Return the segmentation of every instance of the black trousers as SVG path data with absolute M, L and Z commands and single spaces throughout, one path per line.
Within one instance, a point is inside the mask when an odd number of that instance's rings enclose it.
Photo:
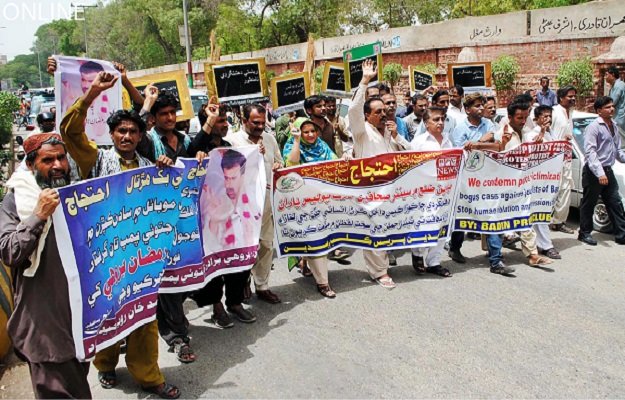
M 625 218 L 623 206 L 619 192 L 619 187 L 611 167 L 604 167 L 605 174 L 608 179 L 608 185 L 600 185 L 597 177 L 593 174 L 588 165 L 584 165 L 582 173 L 582 179 L 583 195 L 580 207 L 580 233 L 589 234 L 593 231 L 593 218 L 594 208 L 598 200 L 599 196 L 601 196 L 613 225 L 613 230 L 616 238 L 620 240 L 625 240 Z
M 59 363 L 48 362 L 36 363 L 28 362 L 35 399 L 53 399 L 57 398 L 76 399 L 91 399 L 92 397 L 89 384 L 87 379 L 90 363 L 86 362 L 79 362 L 76 358 L 68 361 Z
M 244 296 L 244 290 L 248 282 L 250 274 L 250 270 L 223 275 L 213 279 L 204 287 L 192 293 L 191 298 L 196 301 L 198 307 L 203 307 L 209 305 L 220 303 L 224 293 L 224 285 L 225 289 L 226 299 L 225 303 L 227 307 L 243 304 Z
M 188 332 L 188 327 L 189 323 L 185 315 L 183 304 L 189 293 L 167 293 L 167 294 L 158 294 L 157 314 L 158 328 L 160 336 L 164 339 L 167 344 L 171 345 L 174 339 L 181 338 L 187 342 Z
M 451 235 L 450 245 L 449 249 L 451 250 L 449 251 L 457 251 L 461 248 L 464 241 L 464 232 L 460 231 L 453 231 Z

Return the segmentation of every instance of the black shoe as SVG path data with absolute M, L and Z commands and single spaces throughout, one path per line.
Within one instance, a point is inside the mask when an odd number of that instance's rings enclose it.
M 615 238 L 615 243 L 619 244 L 620 245 L 625 245 L 625 238 Z
M 230 317 L 227 313 L 222 313 L 224 314 L 212 314 L 211 316 L 211 320 L 215 326 L 216 326 L 221 329 L 225 329 L 230 328 L 234 326 L 234 323 Z
M 412 264 L 413 268 L 417 274 L 422 274 L 426 273 L 426 269 L 423 258 L 424 257 L 412 255 Z
M 466 261 L 465 257 L 461 254 L 460 250 L 449 250 L 448 254 L 451 259 L 458 263 L 462 264 L 466 263 Z
M 580 232 L 578 236 L 578 240 L 582 242 L 592 246 L 596 246 L 597 245 L 597 241 L 589 234 L 583 233 Z
M 515 272 L 515 268 L 510 266 L 506 266 L 503 262 L 499 261 L 496 265 L 492 265 L 490 268 L 490 272 L 493 273 L 497 274 L 506 275 L 511 274 Z
M 246 323 L 252 323 L 256 321 L 256 317 L 250 312 L 242 307 L 243 306 L 240 305 L 236 306 L 228 307 L 228 312 L 232 314 L 240 321 Z

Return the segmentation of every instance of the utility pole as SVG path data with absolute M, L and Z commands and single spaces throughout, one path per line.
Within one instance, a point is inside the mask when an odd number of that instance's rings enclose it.
M 193 72 L 191 54 L 190 37 L 190 33 L 188 21 L 187 0 L 183 0 L 183 15 L 185 35 L 186 59 L 187 63 L 188 77 L 188 84 L 189 88 L 193 88 Z
M 98 6 L 97 4 L 93 5 L 89 5 L 77 4 L 71 3 L 71 7 L 80 8 L 82 9 L 83 15 L 84 38 L 85 44 L 85 56 L 88 57 L 88 52 L 87 33 L 87 16 L 86 9 L 89 8 L 97 8 Z

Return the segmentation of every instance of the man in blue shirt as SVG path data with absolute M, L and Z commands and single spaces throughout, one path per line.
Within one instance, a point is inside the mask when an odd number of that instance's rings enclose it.
M 472 142 L 479 141 L 486 133 L 495 131 L 493 122 L 489 119 L 483 117 L 485 99 L 480 93 L 474 93 L 466 96 L 464 103 L 464 108 L 467 114 L 456 126 L 451 136 L 451 141 L 455 147 L 462 147 L 468 141 Z
M 619 128 L 621 136 L 625 138 L 625 83 L 620 78 L 620 74 L 619 69 L 615 66 L 608 67 L 605 77 L 606 81 L 611 85 L 609 96 L 613 99 L 615 111 L 614 120 Z
M 556 94 L 553 90 L 549 89 L 549 84 L 550 82 L 548 77 L 545 76 L 540 79 L 541 90 L 536 93 L 537 100 L 539 105 L 548 106 L 552 107 L 558 104 Z
M 619 192 L 619 186 L 612 169 L 615 159 L 625 164 L 625 150 L 621 150 L 621 140 L 616 123 L 613 118 L 615 110 L 612 98 L 600 95 L 594 103 L 594 107 L 599 117 L 588 126 L 584 133 L 584 149 L 586 160 L 582 173 L 583 196 L 580 207 L 580 224 L 578 240 L 593 246 L 597 245 L 597 241 L 591 236 L 593 225 L 593 215 L 595 206 L 600 195 L 605 205 L 614 228 L 615 240 L 616 244 L 625 244 L 625 219 L 622 201 Z
M 387 93 L 381 96 L 386 108 L 387 121 L 394 121 L 397 127 L 397 131 L 399 135 L 400 135 L 409 142 L 413 139 L 412 138 L 408 130 L 406 123 L 400 117 L 396 116 L 397 106 L 397 101 L 395 95 L 390 93 Z

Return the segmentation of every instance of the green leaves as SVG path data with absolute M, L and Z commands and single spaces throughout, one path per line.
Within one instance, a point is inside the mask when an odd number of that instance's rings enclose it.
M 6 91 L 0 91 L 0 146 L 2 146 L 10 141 L 12 131 L 13 113 L 19 109 L 20 102 L 18 97 Z
M 383 79 L 389 83 L 392 88 L 399 82 L 403 69 L 402 65 L 397 63 L 388 63 L 383 65 Z
M 570 85 L 574 86 L 577 90 L 578 95 L 585 96 L 589 94 L 593 88 L 593 66 L 590 57 L 587 57 L 582 59 L 574 60 L 563 63 L 559 69 L 556 79 L 559 87 Z
M 494 60 L 491 65 L 492 69 L 492 73 L 495 84 L 496 90 L 507 90 L 512 89 L 515 81 L 520 70 L 520 66 L 515 57 L 507 55 L 503 55 Z

